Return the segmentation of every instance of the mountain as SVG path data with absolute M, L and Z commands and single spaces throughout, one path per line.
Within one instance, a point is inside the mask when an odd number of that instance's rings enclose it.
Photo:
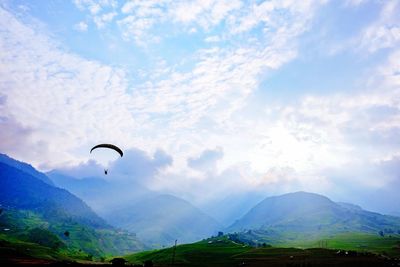
M 4 154 L 0 153 L 0 163 L 3 163 L 15 168 L 41 180 L 46 183 L 50 185 L 54 185 L 52 181 L 44 174 L 38 171 L 29 164 L 19 161 L 16 160 Z
M 247 212 L 255 205 L 261 201 L 265 196 L 263 193 L 257 192 L 247 192 L 243 193 L 234 193 L 226 197 L 214 199 L 199 207 L 212 217 L 214 218 L 225 227 L 227 227 L 235 221 L 243 216 Z
M 191 242 L 205 238 L 217 233 L 222 228 L 215 220 L 198 209 L 185 200 L 169 195 L 157 195 L 142 199 L 134 204 L 112 212 L 107 218 L 113 225 L 135 232 L 140 239 L 154 247 L 159 247 L 163 245 L 172 245 L 176 239 L 181 243 L 186 243 Z
M 177 239 L 181 242 L 192 242 L 209 236 L 216 233 L 223 228 L 217 221 L 209 216 L 199 209 L 183 199 L 169 195 L 165 195 L 153 192 L 138 184 L 132 181 L 125 181 L 116 179 L 112 182 L 99 177 L 76 178 L 65 175 L 55 169 L 47 174 L 57 186 L 65 188 L 80 197 L 112 225 L 136 233 L 140 240 L 153 247 L 159 247 L 165 245 L 171 245 Z M 107 177 L 112 180 L 112 175 Z
M 254 230 L 263 231 L 267 235 L 284 235 L 288 236 L 292 235 L 317 236 L 350 232 L 374 233 L 376 234 L 380 231 L 390 229 L 393 231 L 400 229 L 400 218 L 392 216 L 382 215 L 377 213 L 366 211 L 355 205 L 346 203 L 336 203 L 324 196 L 312 193 L 299 192 L 266 198 L 254 207 L 246 214 L 229 227 L 229 231 L 237 231 Z
M 106 222 L 98 216 L 81 200 L 64 189 L 57 188 L 46 183 L 40 180 L 35 177 L 8 165 L 0 162 L 0 202 L 3 206 L 26 210 L 34 210 L 39 212 L 47 218 L 51 218 L 53 216 L 71 218 L 78 222 L 95 227 L 107 227 Z
M 19 240 L 36 243 L 56 249 L 65 250 L 67 254 L 84 254 L 98 256 L 109 254 L 120 254 L 140 250 L 143 246 L 134 235 L 122 230 L 117 230 L 108 224 L 94 212 L 80 199 L 66 190 L 55 187 L 34 176 L 13 166 L 19 166 L 14 164 L 10 165 L 0 162 L 0 227 L 7 230 L 6 235 L 1 234 L 0 239 Z
M 63 188 L 71 192 L 85 201 L 97 213 L 101 215 L 108 214 L 110 210 L 118 209 L 119 208 L 127 203 L 131 203 L 152 193 L 148 189 L 133 181 L 123 181 L 116 179 L 111 182 L 100 177 L 89 177 L 77 178 L 66 175 L 56 170 L 54 170 L 47 173 L 48 176 L 57 187 Z M 112 180 L 114 178 L 112 174 L 107 176 Z

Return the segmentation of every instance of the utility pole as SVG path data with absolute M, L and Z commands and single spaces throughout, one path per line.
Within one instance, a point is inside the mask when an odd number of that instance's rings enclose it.
M 177 240 L 175 240 L 175 245 L 174 243 L 172 258 L 171 262 L 171 266 L 173 266 L 174 265 L 175 257 L 177 242 Z

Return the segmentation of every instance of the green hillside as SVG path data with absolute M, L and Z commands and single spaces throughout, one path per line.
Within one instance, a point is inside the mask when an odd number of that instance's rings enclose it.
M 18 169 L 19 165 L 12 166 L 0 162 L 0 233 L 2 237 L 4 247 L 14 248 L 26 243 L 35 244 L 39 247 L 38 251 L 47 251 L 46 248 L 53 250 L 50 255 L 89 260 L 95 258 L 99 259 L 111 255 L 130 253 L 136 251 L 143 250 L 144 246 L 138 240 L 134 234 L 113 228 L 95 213 L 83 201 L 64 189 L 57 188 L 22 170 Z M 37 253 L 42 258 L 47 258 L 47 253 Z M 3 249 L 3 252 L 11 250 Z
M 214 238 L 205 240 L 196 243 L 177 246 L 175 251 L 174 266 L 186 266 L 191 267 L 208 266 L 212 267 L 237 266 L 391 266 L 396 261 L 367 252 L 343 251 L 319 248 L 302 249 L 294 248 L 260 247 L 258 248 L 245 245 L 230 240 L 226 237 Z M 173 252 L 174 248 L 135 253 L 124 258 L 133 264 L 141 264 L 146 261 L 152 261 L 157 266 L 172 266 Z
M 144 249 L 144 246 L 137 240 L 136 236 L 124 231 L 119 231 L 108 228 L 95 228 L 83 225 L 72 220 L 60 221 L 51 221 L 44 219 L 42 215 L 32 211 L 26 210 L 3 209 L 0 219 L 0 229 L 2 229 L 3 240 L 34 243 L 52 249 L 56 252 L 61 252 L 62 255 L 83 259 L 99 258 L 111 255 L 123 254 Z
M 279 234 L 271 231 L 267 232 L 262 230 L 250 230 L 248 231 L 239 233 L 229 234 L 232 240 L 237 240 L 248 245 L 257 246 L 262 246 L 262 244 L 266 244 L 278 247 L 314 248 L 320 248 L 352 250 L 363 252 L 369 252 L 399 257 L 400 255 L 400 234 L 396 233 L 386 234 L 383 237 L 378 234 L 353 232 L 342 233 L 333 235 L 321 235 L 286 233 Z

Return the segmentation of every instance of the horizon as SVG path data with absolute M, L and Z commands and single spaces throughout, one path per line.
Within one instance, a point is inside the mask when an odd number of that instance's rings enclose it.
M 376 212 L 385 215 L 400 217 L 400 213 L 391 213 L 385 214 L 378 211 L 370 210 L 366 209 L 357 203 L 342 201 L 338 201 L 326 195 L 317 192 L 298 190 L 300 191 L 293 191 L 270 195 L 265 191 L 266 195 L 260 195 L 251 202 L 252 207 L 243 213 L 246 214 L 256 207 L 265 200 L 270 198 L 281 197 L 289 195 L 297 195 L 301 194 L 314 195 L 321 197 L 326 198 L 336 204 L 348 204 L 353 205 L 360 208 L 365 211 Z M 67 173 L 63 170 L 52 170 L 48 172 L 43 172 L 47 177 L 50 173 L 50 181 L 55 182 L 56 180 L 51 176 L 56 175 L 60 175 L 66 178 L 80 180 L 99 180 L 104 181 L 109 183 L 111 181 L 99 176 L 85 176 L 77 177 Z M 226 225 L 212 215 L 207 212 L 207 210 L 202 210 L 208 206 L 202 207 L 198 207 L 186 199 L 178 197 L 178 198 L 197 208 L 202 212 L 214 219 L 224 227 L 228 227 L 230 225 Z M 168 196 L 177 197 L 176 195 L 156 191 L 152 191 L 152 193 L 156 193 L 155 197 Z M 122 185 L 129 185 L 130 181 L 126 180 L 117 180 L 113 182 L 117 184 L 122 182 Z M 7 155 L 0 152 L 0 154 L 4 155 L 12 159 L 24 163 L 31 165 L 27 162 L 20 161 L 12 158 Z M 61 186 L 60 188 L 70 191 Z M 125 203 L 121 203 L 122 207 Z M 90 206 L 90 204 L 89 207 L 94 208 Z M 4 164 L 8 165 L 7 163 Z M 240 214 L 241 212 L 237 213 Z
M 347 0 L 267 1 L 114 1 L 75 0 L 71 2 L 43 1 L 3 1 L 0 5 L 0 115 L 0 152 L 27 163 L 44 172 L 54 170 L 78 178 L 93 176 L 102 178 L 112 183 L 132 182 L 154 191 L 174 195 L 203 208 L 238 195 L 248 200 L 296 191 L 315 192 L 338 202 L 355 203 L 364 209 L 386 214 L 400 215 L 400 175 L 400 120 L 400 1 Z M 125 151 L 122 158 L 109 151 L 88 151 L 98 143 L 113 143 Z M 102 174 L 106 167 L 109 175 Z

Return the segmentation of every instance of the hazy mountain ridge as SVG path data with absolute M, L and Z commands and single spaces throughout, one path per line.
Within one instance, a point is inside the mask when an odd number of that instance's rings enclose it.
M 146 243 L 154 247 L 160 247 L 166 245 L 171 245 L 177 239 L 181 242 L 193 242 L 210 236 L 216 233 L 223 228 L 216 220 L 184 199 L 170 195 L 153 192 L 134 182 L 116 180 L 112 183 L 102 178 L 98 177 L 76 178 L 64 175 L 55 170 L 48 173 L 48 175 L 56 185 L 67 189 L 83 199 L 99 214 L 111 224 L 114 226 L 128 230 L 136 233 L 139 238 Z
M 0 153 L 0 163 L 3 163 L 8 165 L 35 177 L 50 185 L 54 185 L 52 181 L 45 174 L 38 171 L 33 167 L 30 164 L 20 161 L 14 159 L 5 154 Z
M 107 217 L 112 224 L 119 227 L 135 232 L 140 239 L 153 246 L 168 245 L 173 244 L 174 240 L 178 239 L 180 243 L 184 243 L 193 242 L 215 234 L 223 227 L 215 220 L 188 202 L 172 195 L 155 195 L 157 196 L 148 197 L 122 209 L 114 211 Z
M 68 192 L 67 190 L 54 187 L 28 174 L 5 164 L 0 162 L 0 174 L 1 178 L 0 183 L 0 204 L 17 209 L 35 210 L 39 212 L 50 219 L 57 214 L 57 217 L 61 217 L 72 218 L 77 221 L 93 227 L 109 227 L 104 220 L 98 216 L 80 199 Z
M 253 207 L 258 203 L 265 198 L 265 195 L 260 192 L 252 192 L 240 193 L 236 192 L 226 197 L 213 199 L 213 200 L 199 207 L 212 217 L 222 224 L 225 228 L 231 225 L 235 220 L 239 219 L 249 211 Z
M 346 232 L 360 232 L 377 234 L 380 230 L 389 229 L 400 230 L 400 218 L 389 216 L 367 211 L 356 205 L 348 203 L 335 202 L 324 196 L 312 193 L 299 192 L 266 198 L 253 207 L 243 216 L 229 227 L 225 229 L 213 218 L 183 199 L 170 195 L 160 194 L 149 190 L 133 182 L 110 181 L 99 177 L 90 177 L 79 179 L 63 175 L 54 171 L 48 174 L 55 184 L 71 191 L 87 201 L 103 207 L 101 216 L 114 226 L 137 233 L 139 238 L 154 247 L 170 245 L 177 239 L 180 243 L 193 242 L 213 235 L 222 230 L 227 233 L 238 232 L 246 234 L 245 238 L 271 241 L 278 240 L 315 237 Z M 61 221 L 75 221 L 94 228 L 115 230 L 95 213 L 80 199 L 71 194 L 66 190 L 54 187 L 25 172 L 0 162 L 1 189 L 0 203 L 10 208 L 34 211 L 45 218 L 49 223 L 60 223 L 60 229 L 69 225 L 62 225 Z M 225 201 L 234 206 L 238 203 L 229 203 L 229 198 Z M 50 217 L 54 217 L 59 220 L 51 221 Z M 95 237 L 95 232 L 89 239 Z M 224 213 L 224 208 L 219 210 Z M 234 216 L 230 214 L 226 218 Z M 234 210 L 231 206 L 229 211 Z
M 126 203 L 130 203 L 135 202 L 139 199 L 154 193 L 134 181 L 125 182 L 125 181 L 116 180 L 112 182 L 101 177 L 86 177 L 78 178 L 69 176 L 55 170 L 54 170 L 47 173 L 48 176 L 56 186 L 66 189 L 84 200 L 93 209 L 100 215 L 108 214 L 110 210 L 113 210 Z M 109 179 L 113 179 L 113 175 L 109 175 Z
M 273 197 L 268 197 L 255 206 L 245 215 L 229 227 L 229 231 L 242 231 L 251 229 L 258 230 L 299 233 L 323 233 L 360 232 L 375 233 L 386 228 L 400 229 L 400 218 L 392 216 L 383 215 L 374 212 L 366 211 L 355 205 L 346 203 L 337 203 L 324 196 L 312 193 L 301 192 L 297 192 Z

